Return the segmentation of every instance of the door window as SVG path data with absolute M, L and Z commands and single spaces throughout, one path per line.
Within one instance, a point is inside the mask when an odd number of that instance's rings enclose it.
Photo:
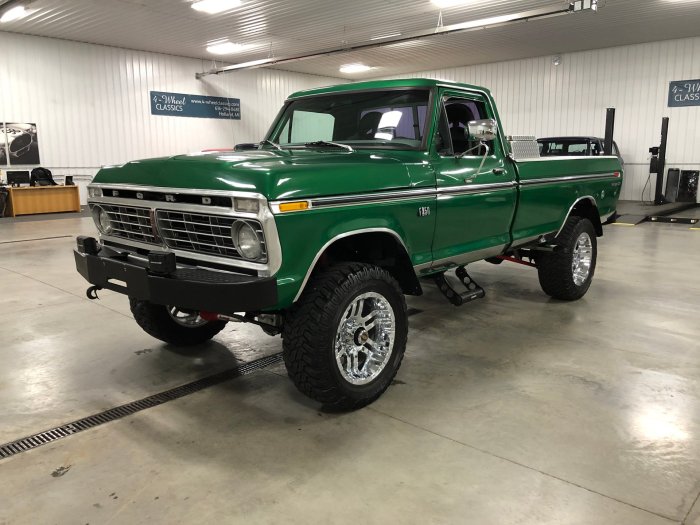
M 442 117 L 445 121 L 440 125 L 438 134 L 444 127 L 449 136 L 451 145 L 451 154 L 462 154 L 466 152 L 470 156 L 479 156 L 484 154 L 478 146 L 478 142 L 469 139 L 468 122 L 488 118 L 484 102 L 474 100 L 455 97 L 448 97 L 444 99 L 444 110 Z M 493 144 L 489 144 L 489 148 L 493 148 Z

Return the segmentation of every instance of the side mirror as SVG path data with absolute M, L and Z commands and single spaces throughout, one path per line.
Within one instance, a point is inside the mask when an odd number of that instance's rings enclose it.
M 497 137 L 498 127 L 496 120 L 492 119 L 482 119 L 468 122 L 468 127 L 470 139 L 481 142 L 488 142 L 493 140 Z

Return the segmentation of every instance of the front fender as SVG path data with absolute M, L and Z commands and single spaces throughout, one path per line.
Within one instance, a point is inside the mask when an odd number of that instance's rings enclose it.
M 285 214 L 278 214 L 276 218 L 282 252 L 282 265 L 277 274 L 278 292 L 278 309 L 284 309 L 290 306 L 298 297 L 320 256 L 333 242 L 354 234 L 373 232 L 384 232 L 393 235 L 404 247 L 412 260 L 412 264 L 417 264 L 410 236 L 406 234 L 402 226 L 401 215 L 395 207 L 388 204 L 379 204 L 372 206 L 353 206 L 292 212 Z

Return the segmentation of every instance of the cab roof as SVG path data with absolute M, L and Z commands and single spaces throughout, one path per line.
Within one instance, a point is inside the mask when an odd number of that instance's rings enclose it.
M 485 88 L 468 84 L 436 79 L 418 78 L 407 78 L 403 79 L 377 80 L 358 82 L 354 82 L 299 91 L 292 94 L 287 98 L 292 99 L 315 95 L 377 89 L 396 88 L 433 88 L 438 86 L 459 89 L 465 89 L 476 90 L 490 94 L 489 90 Z

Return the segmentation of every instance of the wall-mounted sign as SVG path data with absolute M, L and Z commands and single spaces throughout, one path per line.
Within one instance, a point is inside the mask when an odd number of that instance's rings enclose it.
M 150 91 L 151 114 L 169 116 L 240 120 L 240 99 L 224 97 L 218 97 L 166 92 Z
M 672 81 L 670 84 L 668 102 L 668 107 L 700 106 L 700 79 L 694 80 Z

